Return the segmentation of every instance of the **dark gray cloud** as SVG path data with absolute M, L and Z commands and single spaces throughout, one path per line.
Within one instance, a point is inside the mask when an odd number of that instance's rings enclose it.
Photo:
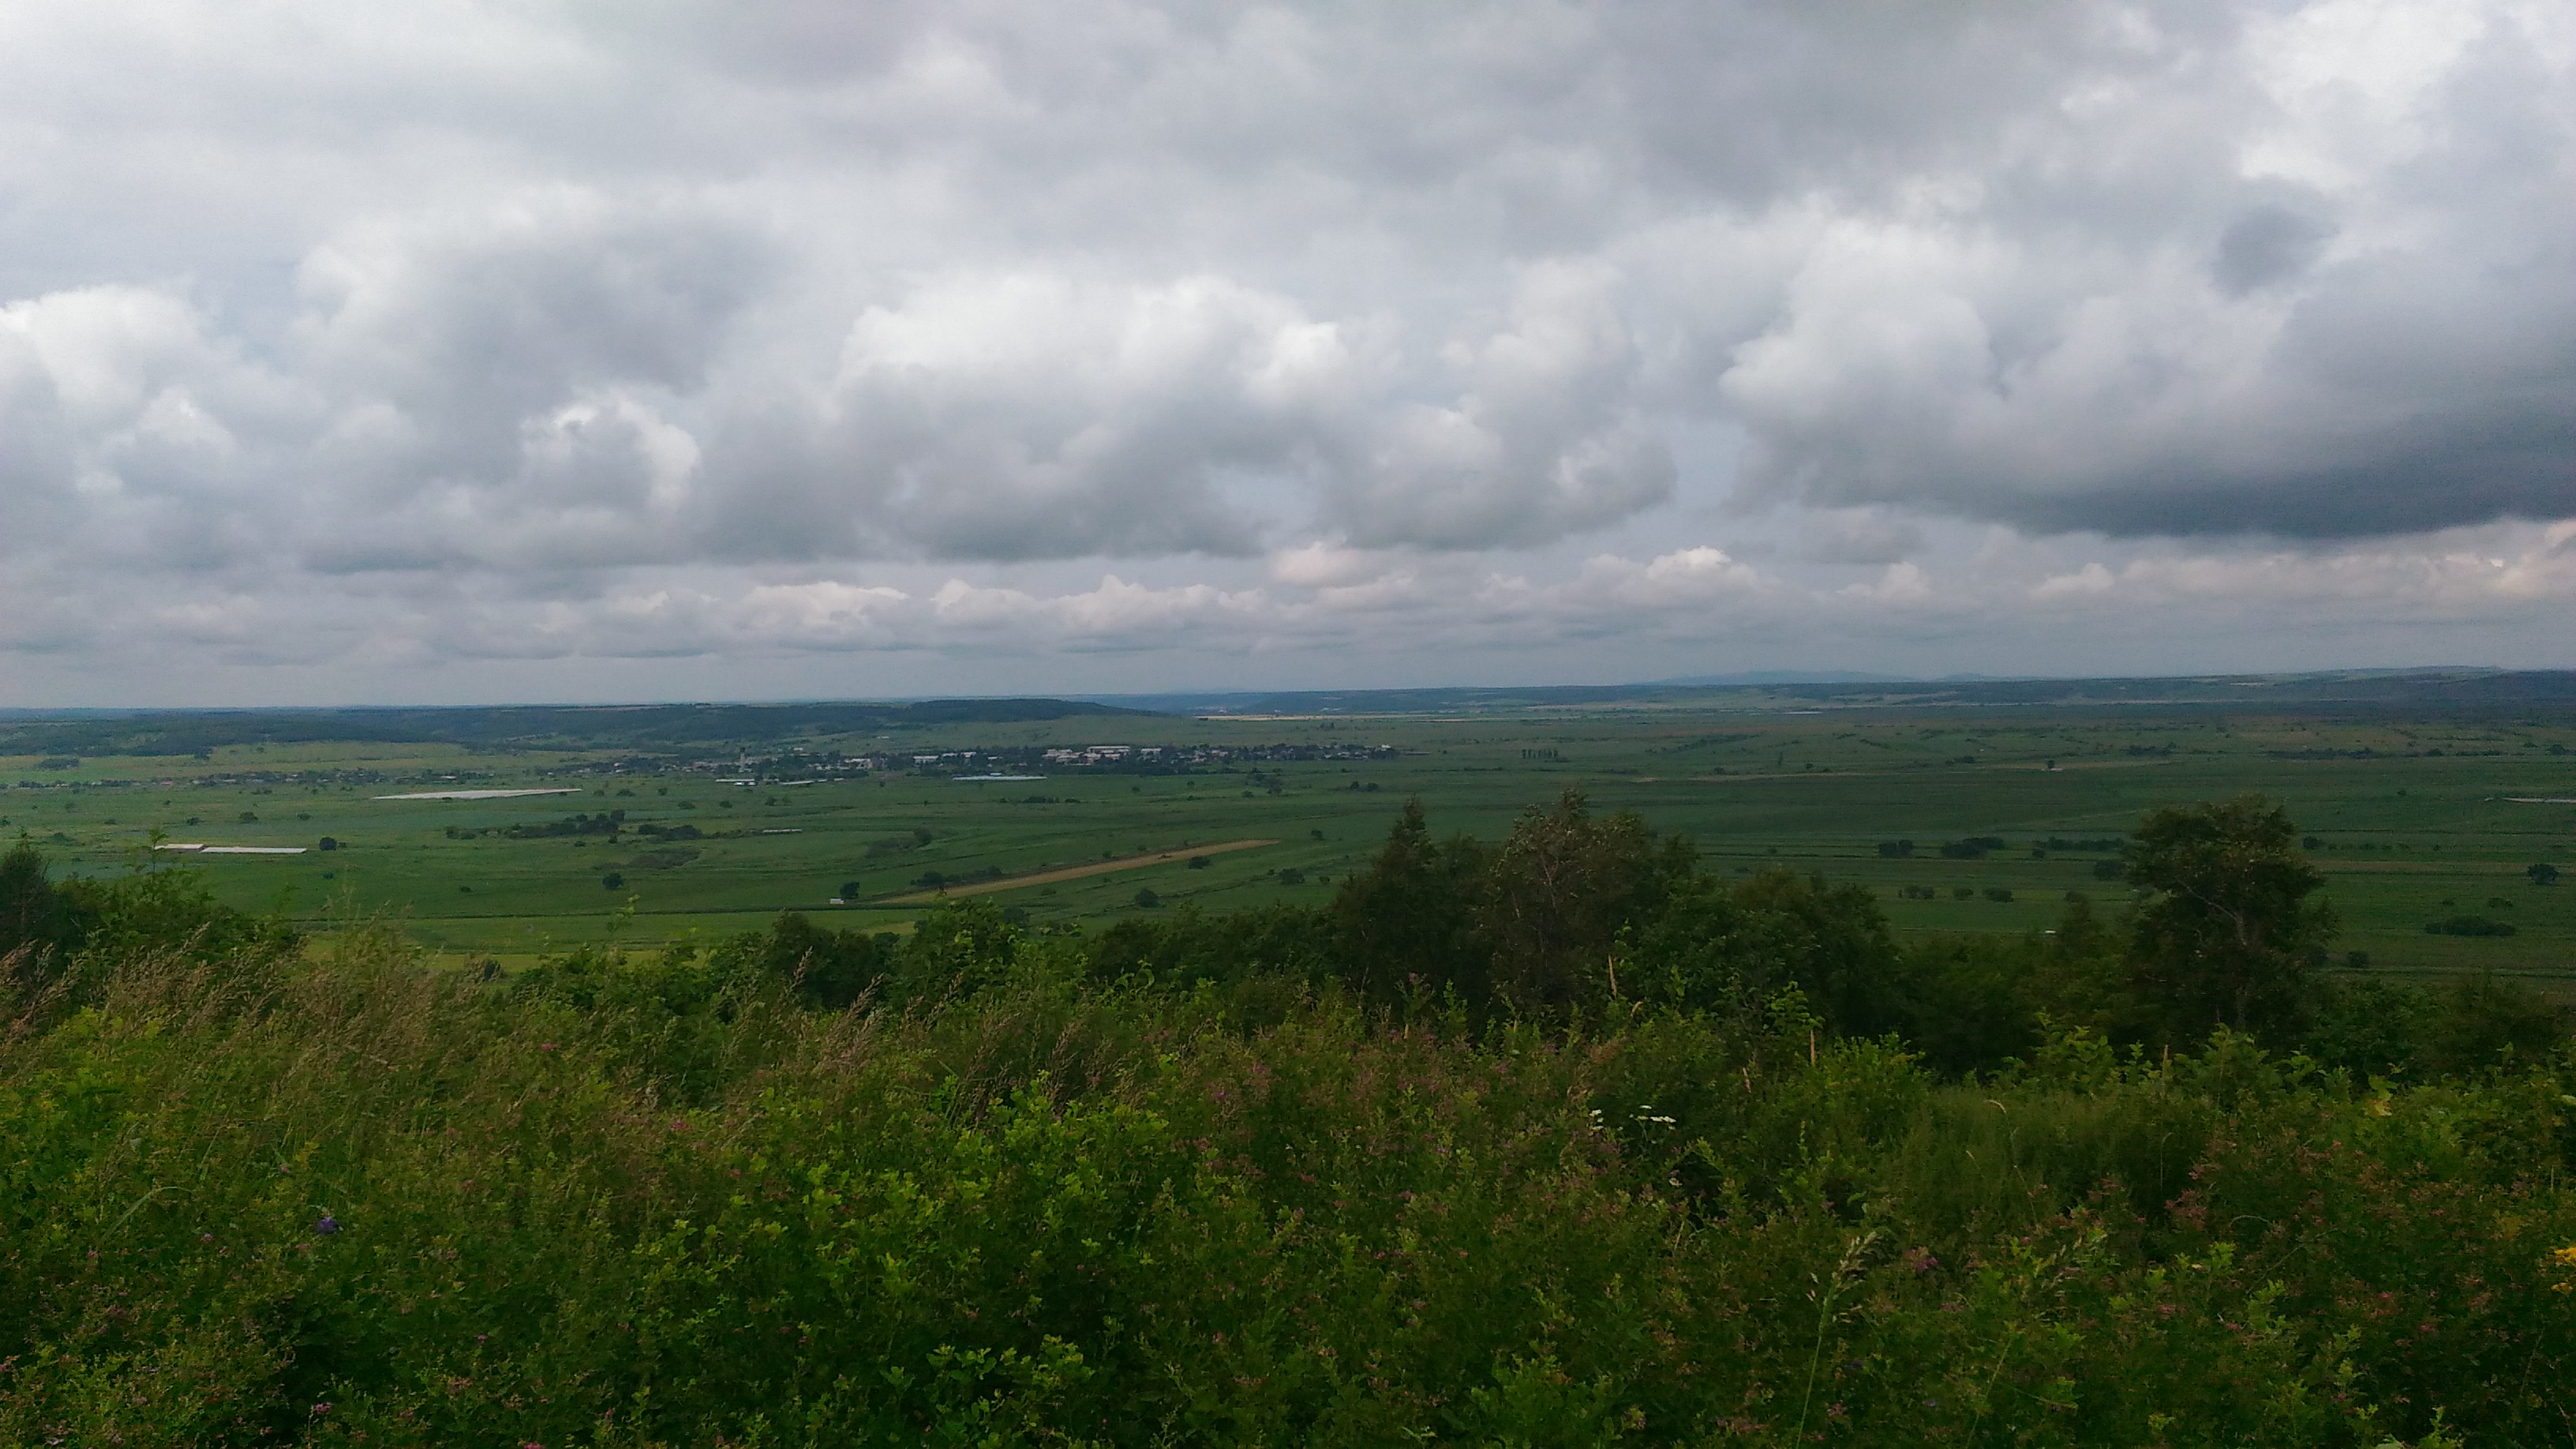
M 2314 263 L 2334 234 L 2334 226 L 2320 218 L 2279 206 L 2258 203 L 2228 225 L 2219 238 L 2211 266 L 2213 279 L 2230 296 L 2240 296 L 2255 289 L 2296 280 Z

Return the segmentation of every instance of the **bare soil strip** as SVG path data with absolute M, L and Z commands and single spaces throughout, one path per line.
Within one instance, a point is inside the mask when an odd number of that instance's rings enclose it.
M 969 882 L 887 898 L 890 904 L 930 903 L 942 896 L 963 897 L 1052 883 L 1224 853 L 1278 844 L 1272 839 L 1243 839 L 998 879 Z

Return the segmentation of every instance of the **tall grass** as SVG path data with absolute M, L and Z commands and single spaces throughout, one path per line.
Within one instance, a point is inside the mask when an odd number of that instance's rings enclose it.
M 2576 1067 L 2562 1060 L 2424 1088 L 2361 1086 L 2222 1035 L 2206 1054 L 2148 1061 L 2074 1035 L 1999 1077 L 1944 1083 L 1891 1044 L 1823 1037 L 1792 995 L 1751 1026 L 1668 1012 L 1615 1013 L 1580 1031 L 1371 1014 L 1335 991 L 1278 983 L 1177 993 L 1019 977 L 937 1007 L 812 1012 L 775 979 L 737 978 L 680 1007 L 656 972 L 593 961 L 580 992 L 427 971 L 392 937 L 354 932 L 319 960 L 281 942 L 219 959 L 143 951 L 92 978 L 84 998 L 22 997 L 0 1053 L 0 1442 L 38 1444 L 1680 1443 L 2361 1445 L 2569 1443 L 2576 1365 L 2576 1205 L 2567 1188 Z

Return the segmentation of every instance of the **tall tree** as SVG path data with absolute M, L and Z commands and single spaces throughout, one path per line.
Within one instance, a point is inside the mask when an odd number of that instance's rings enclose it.
M 2223 801 L 2164 807 L 2150 813 L 2137 829 L 2127 856 L 2129 880 L 2149 893 L 2133 917 L 2130 966 L 2132 984 L 2169 1041 L 2196 1042 L 2216 1026 L 2273 1037 L 2296 1029 L 2311 1005 L 2308 965 L 2335 929 L 2331 910 L 2312 896 L 2325 882 L 2299 851 L 2299 831 L 2282 808 L 2258 794 Z
M 1493 859 L 1480 915 L 1483 935 L 1492 946 L 1496 988 L 1523 1008 L 1557 1007 L 1603 995 L 1620 931 L 1655 915 L 1674 884 L 1694 872 L 1696 852 L 1679 836 L 1660 844 L 1641 818 L 1629 810 L 1595 818 L 1582 792 L 1568 789 L 1552 809 L 1526 809 Z
M 27 966 L 39 975 L 50 971 L 60 958 L 78 948 L 87 923 L 74 901 L 49 881 L 46 861 L 34 845 L 22 841 L 0 856 L 0 959 L 23 949 L 28 952 Z
M 1474 907 L 1485 868 L 1485 851 L 1471 838 L 1462 835 L 1444 843 L 1433 840 L 1419 798 L 1408 800 L 1370 869 L 1347 877 L 1328 909 L 1344 975 L 1372 1001 L 1393 1002 L 1416 990 L 1438 993 L 1453 988 L 1478 1007 L 1488 998 L 1486 953 L 1476 938 Z

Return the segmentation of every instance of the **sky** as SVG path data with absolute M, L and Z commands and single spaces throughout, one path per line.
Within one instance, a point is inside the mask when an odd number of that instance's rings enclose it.
M 17 0 L 0 9 L 0 707 L 450 703 L 1622 682 L 1754 670 L 2131 675 L 2450 664 L 2576 666 L 2576 8 L 2558 0 L 1947 0 L 1654 0 L 1393 5 L 1011 0 L 855 7 L 836 0 L 424 0 L 404 5 Z

